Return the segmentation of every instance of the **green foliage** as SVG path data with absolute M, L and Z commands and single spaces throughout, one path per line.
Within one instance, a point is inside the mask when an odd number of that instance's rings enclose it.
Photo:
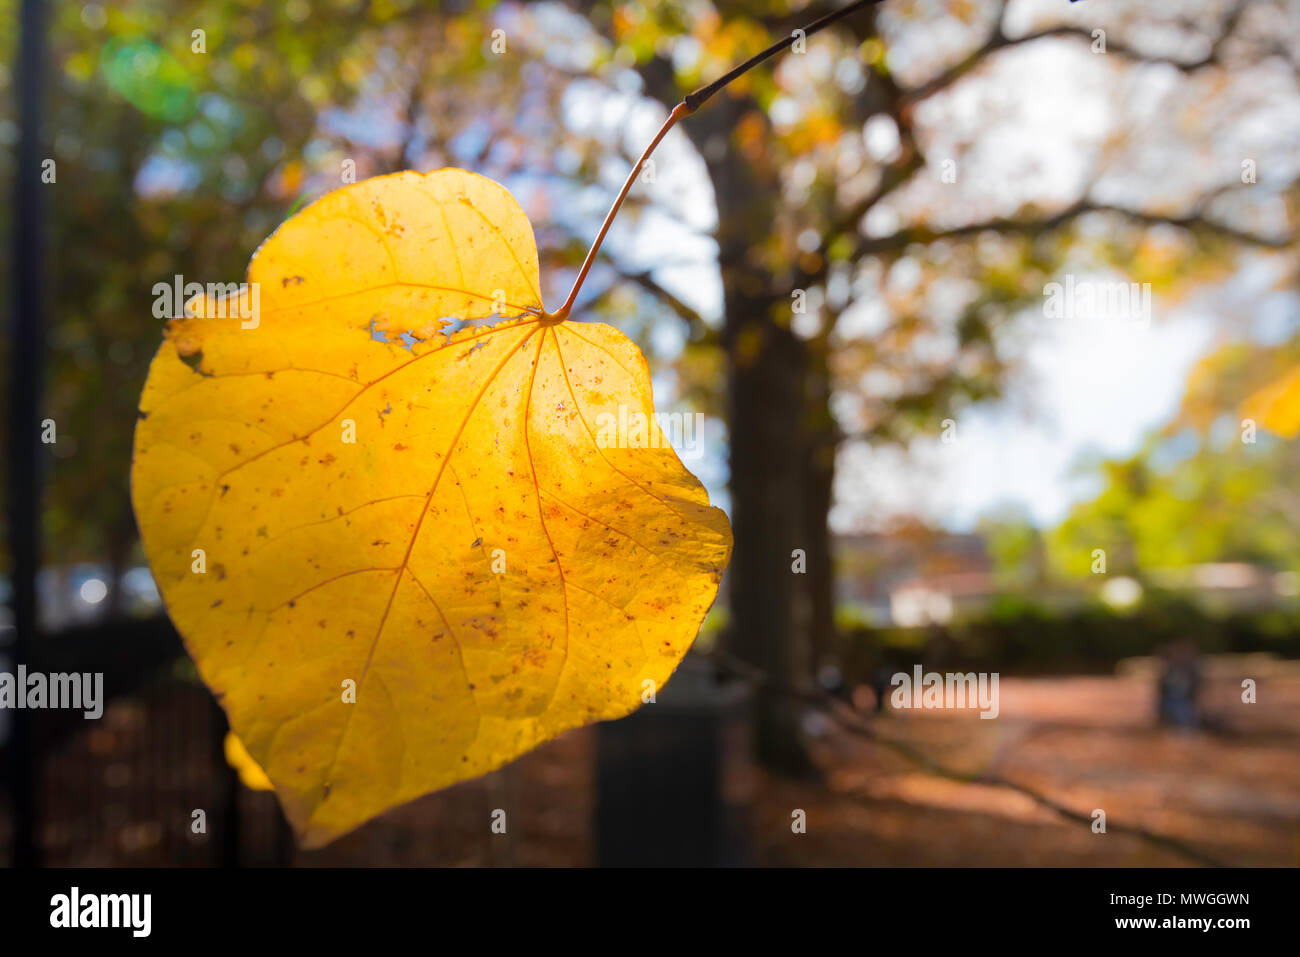
M 1024 598 L 1000 598 L 988 616 L 978 621 L 960 623 L 944 631 L 922 629 L 862 628 L 848 635 L 845 650 L 846 671 L 856 681 L 866 681 L 878 661 L 892 665 L 934 662 L 934 654 L 942 647 L 944 667 L 1024 673 L 1106 672 L 1123 658 L 1152 655 L 1169 643 L 1186 640 L 1205 653 L 1270 653 L 1283 657 L 1300 657 L 1300 606 L 1211 617 L 1184 598 L 1155 594 L 1136 614 L 1120 615 L 1097 602 L 1060 614 Z
M 989 516 L 980 523 L 979 530 L 984 536 L 989 555 L 993 562 L 995 576 L 1001 586 L 1026 586 L 1041 582 L 1046 570 L 1046 555 L 1043 535 L 1023 510 L 1017 510 Z
M 1106 550 L 1108 574 L 1143 575 L 1151 570 L 1212 562 L 1250 562 L 1278 570 L 1300 570 L 1300 529 L 1295 522 L 1300 453 L 1295 446 L 1261 434 L 1255 444 L 1243 443 L 1237 433 L 1202 438 L 1185 431 L 1171 437 L 1155 436 L 1132 458 L 1101 463 L 1104 488 L 1094 499 L 1074 507 L 1065 521 L 1048 535 L 1050 562 L 1058 576 L 1075 581 L 1090 577 L 1093 549 Z

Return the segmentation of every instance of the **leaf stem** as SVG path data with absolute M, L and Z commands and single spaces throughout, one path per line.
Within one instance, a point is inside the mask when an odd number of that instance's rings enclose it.
M 680 118 L 694 111 L 684 102 L 675 106 L 668 117 L 631 171 L 608 213 L 589 251 L 566 301 L 555 313 L 546 313 L 546 319 L 563 320 L 567 318 L 576 298 L 609 229 L 641 169 L 659 143 Z
M 719 91 L 750 70 L 779 53 L 791 47 L 798 39 L 810 36 L 840 19 L 866 6 L 881 2 L 883 0 L 856 0 L 851 3 L 822 17 L 762 51 L 713 82 L 687 95 L 672 111 L 630 172 L 622 188 L 613 203 L 584 261 L 568 297 L 560 308 L 554 312 L 543 312 L 543 318 L 557 322 L 567 319 L 613 221 L 625 200 L 637 176 L 659 143 L 680 119 L 693 113 Z

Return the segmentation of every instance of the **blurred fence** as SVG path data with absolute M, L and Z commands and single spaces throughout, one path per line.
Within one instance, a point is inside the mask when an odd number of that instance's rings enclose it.
M 39 863 L 51 866 L 206 866 L 273 865 L 288 861 L 289 835 L 273 796 L 245 791 L 224 759 L 222 745 L 227 728 L 224 715 L 197 678 L 170 623 L 165 618 L 106 622 L 41 636 L 34 645 L 27 671 L 47 673 L 104 672 L 103 717 L 89 721 L 76 709 L 27 710 L 34 748 L 29 756 L 6 753 L 7 792 L 30 788 L 34 820 L 22 819 L 23 802 L 8 801 L 3 810 L 3 860 L 11 862 L 15 834 L 31 832 Z M 6 734 L 6 751 L 13 749 L 12 737 Z
M 25 763 L 6 753 L 6 766 L 21 774 L 6 785 L 31 789 L 32 819 L 13 813 L 23 803 L 11 801 L 0 808 L 0 862 L 14 863 L 14 834 L 32 833 L 38 863 L 49 866 L 520 865 L 548 866 L 597 863 L 735 864 L 747 861 L 747 808 L 752 783 L 745 692 L 733 682 L 718 685 L 705 662 L 690 658 L 675 681 L 660 691 L 658 703 L 623 720 L 569 733 L 493 773 L 417 799 L 318 851 L 298 851 L 274 795 L 244 788 L 224 758 L 226 718 L 196 674 L 169 620 L 156 618 L 87 625 L 38 637 L 28 673 L 104 672 L 103 717 L 87 721 L 80 710 L 23 711 L 32 724 L 33 752 Z M 489 825 L 499 810 L 510 820 L 506 834 L 496 834 Z

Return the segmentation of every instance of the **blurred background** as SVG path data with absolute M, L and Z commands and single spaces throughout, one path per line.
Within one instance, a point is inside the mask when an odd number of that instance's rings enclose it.
M 668 135 L 631 195 L 577 304 L 577 318 L 617 325 L 647 352 L 660 412 L 704 415 L 680 453 L 732 518 L 737 547 L 721 593 L 692 654 L 656 703 L 621 721 L 573 732 L 502 770 L 402 807 L 318 852 L 295 851 L 272 795 L 245 787 L 225 758 L 225 723 L 161 610 L 129 509 L 128 478 L 137 399 L 161 332 L 152 287 L 175 276 L 236 283 L 259 242 L 302 205 L 348 181 L 397 170 L 463 166 L 506 184 L 534 222 L 548 306 L 559 304 L 629 167 L 681 96 L 838 5 L 828 2 L 511 2 L 140 0 L 45 5 L 43 38 L 20 58 L 19 2 L 0 0 L 1 225 L 16 254 L 0 263 L 6 306 L 3 462 L 9 493 L 0 600 L 34 593 L 35 628 L 0 617 L 0 670 L 104 671 L 105 716 L 0 710 L 7 798 L 0 806 L 0 861 L 71 865 L 465 864 L 1300 865 L 1300 448 L 1242 415 L 1243 401 L 1300 362 L 1296 226 L 1300 203 L 1300 5 L 1290 0 L 884 0 L 738 81 Z M 894 708 L 889 679 L 914 669 L 1000 674 L 999 714 Z M 21 155 L 22 96 L 40 93 L 38 135 Z M 58 434 L 31 451 L 32 414 Z M 508 834 L 490 833 L 492 810 L 507 810 Z M 193 809 L 206 810 L 207 833 L 192 832 Z

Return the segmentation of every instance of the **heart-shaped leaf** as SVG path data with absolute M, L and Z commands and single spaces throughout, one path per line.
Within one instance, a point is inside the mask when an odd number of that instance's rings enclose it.
M 145 547 L 168 611 L 250 755 L 265 770 L 304 846 L 320 846 L 396 804 L 495 768 L 570 728 L 627 714 L 674 672 L 713 600 L 732 545 L 728 522 L 670 448 L 656 423 L 646 362 L 634 343 L 607 325 L 552 320 L 542 314 L 536 249 L 529 221 L 509 193 L 491 180 L 458 170 L 379 177 L 329 194 L 281 226 L 253 257 L 243 313 L 233 298 L 204 297 L 168 324 L 142 396 L 132 476 L 133 501 Z

